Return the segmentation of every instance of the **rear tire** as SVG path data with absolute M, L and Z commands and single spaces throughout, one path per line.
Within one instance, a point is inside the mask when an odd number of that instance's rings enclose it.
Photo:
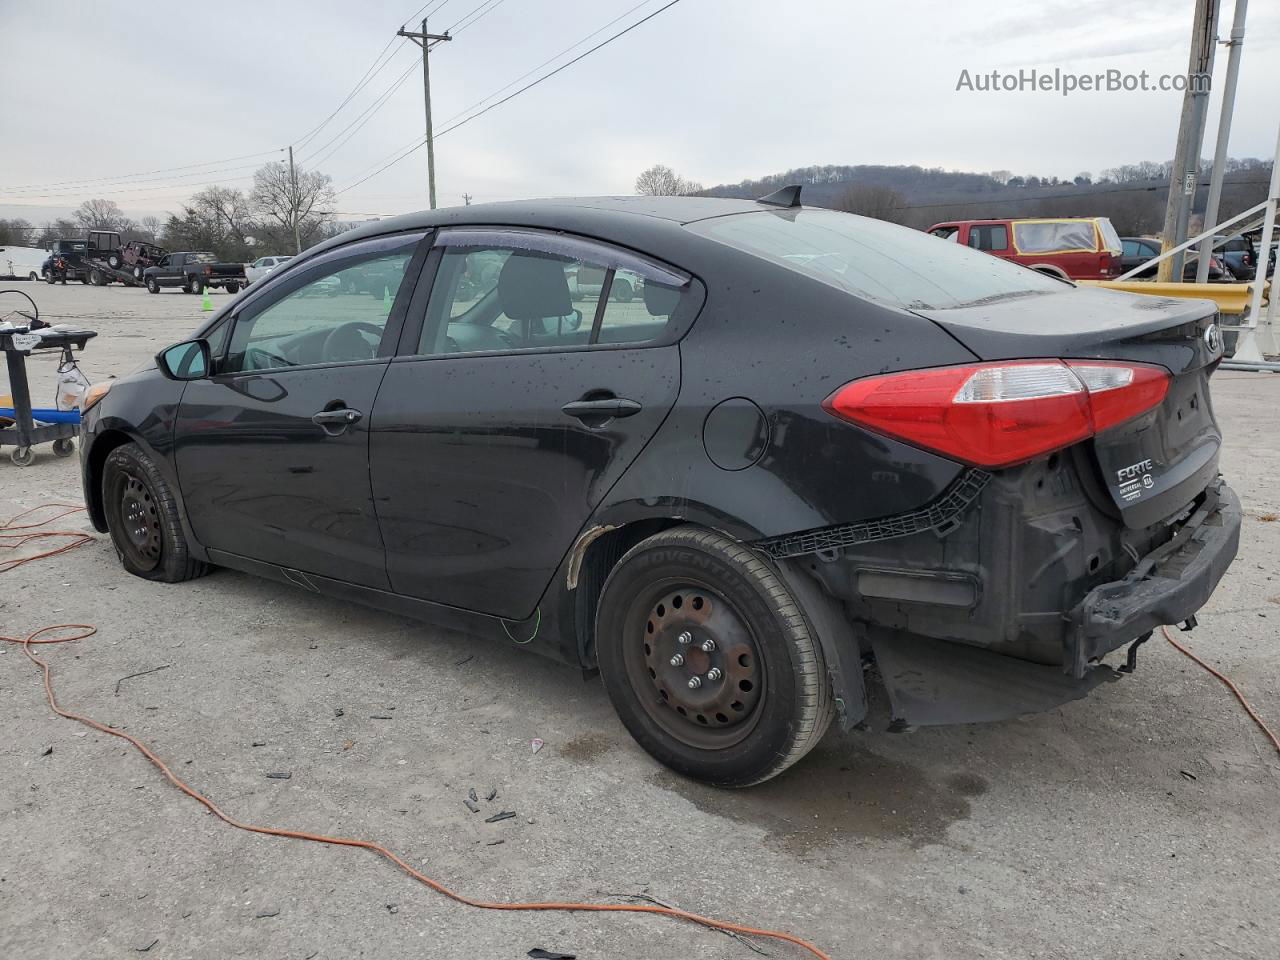
M 113 253 L 108 257 L 107 262 L 109 267 L 114 270 L 119 270 L 122 262 L 118 254 Z
M 28 278 L 30 282 L 38 282 L 40 278 L 38 274 L 34 271 L 30 271 Z
M 104 286 L 105 284 L 104 278 L 100 271 L 96 268 L 90 270 L 88 274 L 88 284 L 96 286 Z
M 46 281 L 49 285 L 54 285 L 56 282 L 56 277 L 52 271 L 46 271 L 44 276 Z
M 233 295 L 238 293 L 240 290 L 240 285 L 236 283 L 228 283 L 226 286 L 226 290 L 228 293 Z
M 796 762 L 818 743 L 832 721 L 834 704 L 821 649 L 798 603 L 770 566 L 752 550 L 722 535 L 692 526 L 679 526 L 650 537 L 627 552 L 610 573 L 602 591 L 597 616 L 598 662 L 605 688 L 619 716 L 637 742 L 658 761 L 684 775 L 721 787 L 746 787 L 772 778 Z
M 192 558 L 181 526 L 176 499 L 153 460 L 135 443 L 126 443 L 112 450 L 104 463 L 102 477 L 103 505 L 111 538 L 125 571 L 144 579 L 162 582 L 180 582 L 200 576 L 208 571 L 208 565 Z
M 613 298 L 619 302 L 628 303 L 634 298 L 634 289 L 631 283 L 625 279 L 615 279 L 612 291 Z

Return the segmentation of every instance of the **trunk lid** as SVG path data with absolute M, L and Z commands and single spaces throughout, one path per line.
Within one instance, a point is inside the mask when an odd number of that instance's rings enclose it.
M 1208 379 L 1223 354 L 1215 304 L 1209 301 L 1137 295 L 1090 288 L 1079 288 L 1054 294 L 1008 299 L 950 309 L 915 311 L 937 323 L 982 360 L 1047 358 L 1133 361 L 1163 366 L 1173 375 L 1163 404 L 1135 419 L 1102 432 L 1087 442 L 1113 505 L 1127 527 L 1139 529 L 1181 513 L 1217 474 L 1221 436 L 1210 403 Z

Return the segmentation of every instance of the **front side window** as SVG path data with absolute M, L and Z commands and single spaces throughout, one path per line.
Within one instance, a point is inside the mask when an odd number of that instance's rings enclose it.
M 524 231 L 455 230 L 441 234 L 442 252 L 418 349 L 420 355 L 588 347 L 598 344 L 644 343 L 660 339 L 668 332 L 671 316 L 689 287 L 689 278 L 639 256 L 570 237 Z
M 326 269 L 312 268 L 302 275 L 308 279 L 255 314 L 237 319 L 225 364 L 219 370 L 224 373 L 247 372 L 310 365 L 368 360 L 375 357 L 395 298 L 399 291 L 419 236 L 374 241 L 374 250 L 361 255 L 333 258 Z
M 958 243 L 937 243 L 926 233 L 875 219 L 827 210 L 803 208 L 798 211 L 761 211 L 712 218 L 688 224 L 687 229 L 863 298 L 906 309 L 950 308 L 1000 298 L 1062 291 L 1063 285 L 1058 281 Z

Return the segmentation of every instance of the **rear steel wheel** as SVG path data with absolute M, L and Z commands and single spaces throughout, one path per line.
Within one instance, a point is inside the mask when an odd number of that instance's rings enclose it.
M 642 643 L 628 645 L 625 652 L 629 680 L 637 690 L 649 685 L 654 695 L 640 698 L 641 705 L 655 721 L 681 742 L 700 749 L 717 749 L 733 745 L 749 735 L 758 717 L 757 708 L 765 691 L 764 669 L 753 633 L 738 609 L 706 584 L 690 580 L 656 586 L 656 600 L 639 599 L 632 606 L 627 631 L 629 635 L 643 635 Z
M 715 532 L 689 525 L 671 528 L 638 543 L 616 563 L 603 586 L 596 618 L 597 657 L 602 679 L 618 715 L 639 744 L 660 762 L 687 776 L 725 787 L 746 787 L 772 778 L 805 755 L 821 738 L 833 716 L 832 693 L 820 646 L 801 607 L 773 568 L 750 548 Z

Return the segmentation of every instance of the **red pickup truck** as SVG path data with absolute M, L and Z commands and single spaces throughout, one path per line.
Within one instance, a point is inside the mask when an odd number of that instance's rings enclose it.
M 1122 243 L 1117 233 L 1107 217 L 1086 218 L 1052 218 L 955 221 L 933 225 L 927 232 L 943 239 L 954 241 L 1057 277 L 1069 279 L 1106 279 L 1121 275 Z

